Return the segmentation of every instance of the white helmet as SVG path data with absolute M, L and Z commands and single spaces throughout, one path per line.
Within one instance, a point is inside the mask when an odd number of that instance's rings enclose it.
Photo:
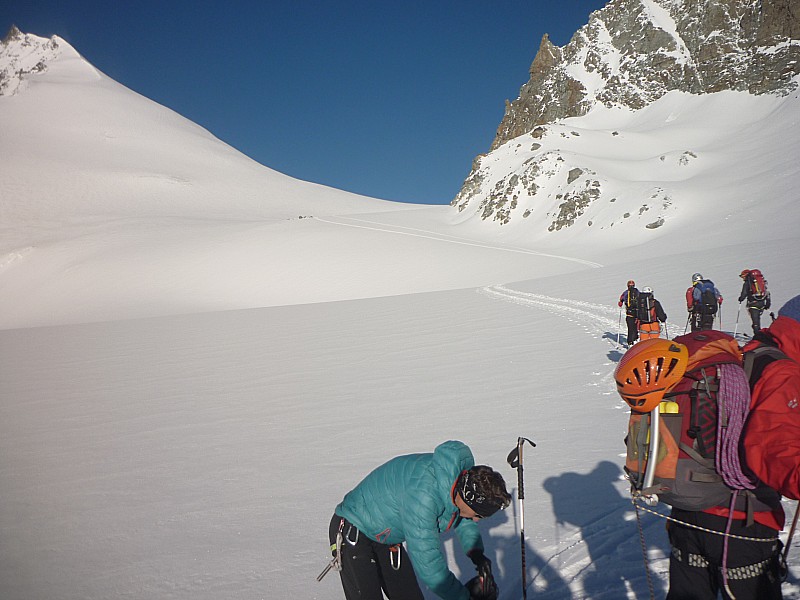
M 648 286 L 646 286 L 641 289 L 642 293 L 648 294 L 652 294 L 653 292 L 652 288 Z
M 703 276 L 699 273 L 694 273 L 692 276 L 692 282 L 695 283 L 699 282 L 699 281 L 703 280 Z

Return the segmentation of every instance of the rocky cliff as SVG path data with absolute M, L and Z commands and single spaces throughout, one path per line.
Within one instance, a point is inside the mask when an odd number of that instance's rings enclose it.
M 566 118 L 584 115 L 597 106 L 640 110 L 674 90 L 699 95 L 731 90 L 758 95 L 786 95 L 796 90 L 800 66 L 800 0 L 611 0 L 604 8 L 592 14 L 589 21 L 564 47 L 555 47 L 545 34 L 530 68 L 530 78 L 515 101 L 509 102 L 489 153 L 523 135 L 534 137 L 526 168 L 500 178 L 483 167 L 487 154 L 477 157 L 463 187 L 452 203 L 461 211 L 468 209 L 503 225 L 517 215 L 528 216 L 532 210 L 530 203 L 519 212 L 524 196 L 533 197 L 541 190 L 541 174 L 547 171 L 552 155 L 537 152 L 535 139 L 547 133 L 549 125 Z M 558 190 L 564 196 L 577 193 L 564 209 L 565 217 L 552 221 L 553 230 L 571 225 L 586 205 L 599 196 L 597 177 L 578 181 L 582 189 Z
M 0 96 L 8 96 L 16 94 L 24 84 L 26 74 L 39 73 L 47 69 L 47 61 L 57 57 L 59 50 L 59 45 L 56 37 L 46 40 L 33 36 L 23 34 L 16 26 L 12 26 L 0 43 Z

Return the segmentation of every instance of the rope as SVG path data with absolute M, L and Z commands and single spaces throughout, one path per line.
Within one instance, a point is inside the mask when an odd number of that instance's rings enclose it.
M 756 488 L 755 482 L 743 472 L 739 451 L 739 441 L 749 412 L 750 398 L 749 384 L 744 370 L 738 365 L 722 364 L 719 384 L 716 453 L 716 469 L 727 486 L 736 490 Z
M 634 506 L 654 515 L 684 526 L 714 534 L 724 536 L 732 539 L 736 539 L 748 541 L 767 542 L 774 542 L 780 540 L 778 535 L 768 538 L 761 538 L 742 536 L 714 530 L 685 522 L 670 516 L 648 508 L 638 503 L 639 497 L 633 497 L 632 502 Z
M 639 511 L 639 506 L 634 502 L 635 511 L 641 547 L 642 549 L 645 572 L 651 600 L 655 600 L 655 591 L 650 571 L 647 549 L 643 528 Z
M 722 571 L 722 578 L 724 587 L 731 600 L 736 600 L 735 596 L 729 586 L 728 573 L 727 565 L 730 533 L 730 529 L 732 525 L 735 504 L 738 493 L 739 490 L 734 490 L 731 499 L 729 510 L 729 514 L 726 526 L 725 538 L 723 546 Z

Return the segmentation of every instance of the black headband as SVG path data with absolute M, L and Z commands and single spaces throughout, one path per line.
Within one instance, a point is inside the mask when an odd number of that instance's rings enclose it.
M 505 504 L 502 499 L 492 498 L 487 496 L 477 489 L 476 483 L 470 471 L 464 471 L 459 478 L 457 485 L 457 490 L 466 504 L 483 519 L 491 516 L 499 510 L 504 507 Z

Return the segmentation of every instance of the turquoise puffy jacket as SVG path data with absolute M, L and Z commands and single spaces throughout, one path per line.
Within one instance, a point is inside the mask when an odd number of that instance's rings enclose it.
M 433 453 L 415 454 L 397 457 L 375 469 L 350 492 L 336 508 L 335 513 L 345 518 L 371 539 L 389 545 L 405 542 L 417 576 L 431 590 L 445 600 L 470 600 L 468 591 L 449 570 L 441 549 L 440 534 L 453 528 L 465 553 L 477 548 L 483 551 L 483 543 L 477 525 L 471 520 L 461 518 L 452 498 L 453 487 L 460 473 L 474 466 L 474 459 L 471 451 L 463 442 L 447 441 L 436 447 Z

